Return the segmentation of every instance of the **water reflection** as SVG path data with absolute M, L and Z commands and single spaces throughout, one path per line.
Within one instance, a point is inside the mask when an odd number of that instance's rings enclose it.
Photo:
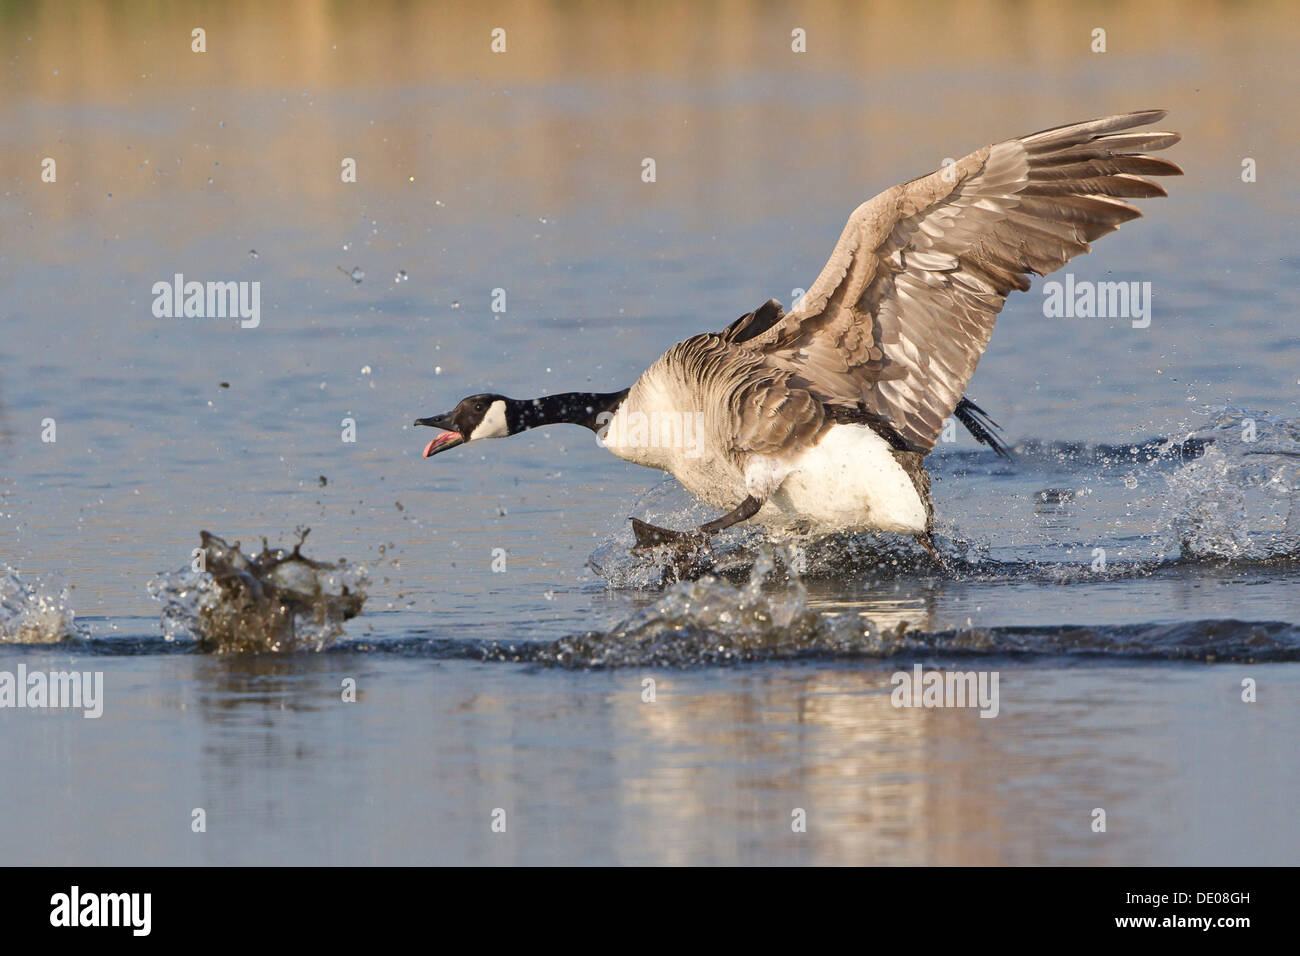
M 282 660 L 177 659 L 168 666 L 187 669 L 204 741 L 199 773 L 213 813 L 232 831 L 217 859 L 264 861 L 270 834 L 306 862 L 341 862 L 344 844 L 364 848 L 363 856 L 392 861 L 699 863 L 812 862 L 826 864 L 1116 863 L 1199 858 L 1226 851 L 1230 835 L 1255 834 L 1229 854 L 1257 859 L 1274 855 L 1262 833 L 1219 805 L 1221 786 L 1183 791 L 1190 754 L 1180 749 L 1201 733 L 1216 739 L 1246 734 L 1243 753 L 1226 748 L 1211 760 L 1217 774 L 1254 759 L 1263 741 L 1245 730 L 1246 714 L 1215 705 L 1211 723 L 1177 697 L 1212 689 L 1212 671 L 1109 670 L 1101 674 L 1025 669 L 1002 673 L 1000 716 L 983 720 L 974 710 L 895 709 L 889 697 L 893 668 L 769 667 L 719 674 L 653 671 L 605 675 L 572 675 L 461 663 L 423 668 L 396 661 L 366 662 L 358 682 L 371 696 L 355 705 L 336 704 L 338 677 L 357 661 L 318 660 L 294 674 Z M 1177 815 L 1204 813 L 1222 821 L 1224 837 L 1201 849 L 1182 842 Z M 1099 805 L 1128 820 L 1125 839 L 1100 839 L 1089 828 L 1091 810 Z M 317 846 L 306 833 L 327 819 L 340 838 Z M 493 836 L 488 819 L 497 807 L 507 811 L 509 838 Z M 1268 816 L 1282 811 L 1257 794 L 1243 798 Z M 796 808 L 807 814 L 807 833 L 790 829 Z M 655 679 L 655 702 L 646 702 L 645 678 Z M 1142 736 L 1121 732 L 1126 726 L 1144 726 Z

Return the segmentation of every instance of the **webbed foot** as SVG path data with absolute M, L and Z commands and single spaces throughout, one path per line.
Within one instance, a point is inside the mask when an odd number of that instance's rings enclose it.
M 634 549 L 650 549 L 664 545 L 687 546 L 699 547 L 708 543 L 708 536 L 697 530 L 682 532 L 655 526 L 633 517 L 631 520 L 636 541 Z
M 631 551 L 635 554 L 645 554 L 658 550 L 664 553 L 666 570 L 672 580 L 684 580 L 698 577 L 710 569 L 712 562 L 709 535 L 699 530 L 684 532 L 662 528 L 631 518 L 636 542 Z

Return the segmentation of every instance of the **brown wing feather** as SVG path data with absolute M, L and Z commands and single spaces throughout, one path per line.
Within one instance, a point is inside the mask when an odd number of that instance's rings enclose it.
M 1142 213 L 1124 199 L 1166 195 L 1164 189 L 1144 176 L 1177 175 L 1182 171 L 1172 162 L 1144 154 L 1179 142 L 1178 133 L 1127 130 L 1157 122 L 1165 112 L 1154 110 L 1102 118 L 1052 129 L 980 149 L 947 167 L 881 193 L 853 212 L 827 265 L 795 311 L 740 346 L 761 353 L 769 367 L 793 374 L 795 382 L 822 402 L 862 408 L 889 420 L 911 449 L 929 452 L 961 397 L 990 338 L 997 315 L 1011 290 L 1028 290 L 1030 273 L 1045 275 L 1091 249 L 1089 243 Z

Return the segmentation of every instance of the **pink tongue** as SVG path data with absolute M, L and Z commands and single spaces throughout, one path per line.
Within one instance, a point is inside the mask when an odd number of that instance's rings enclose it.
M 454 431 L 446 430 L 441 432 L 432 440 L 425 447 L 422 457 L 427 458 L 431 456 L 439 447 L 460 438 L 460 434 Z

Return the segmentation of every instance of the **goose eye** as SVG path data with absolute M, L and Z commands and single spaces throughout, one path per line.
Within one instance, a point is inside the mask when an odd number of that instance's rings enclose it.
M 485 407 L 481 402 L 474 407 L 477 412 L 483 412 Z

